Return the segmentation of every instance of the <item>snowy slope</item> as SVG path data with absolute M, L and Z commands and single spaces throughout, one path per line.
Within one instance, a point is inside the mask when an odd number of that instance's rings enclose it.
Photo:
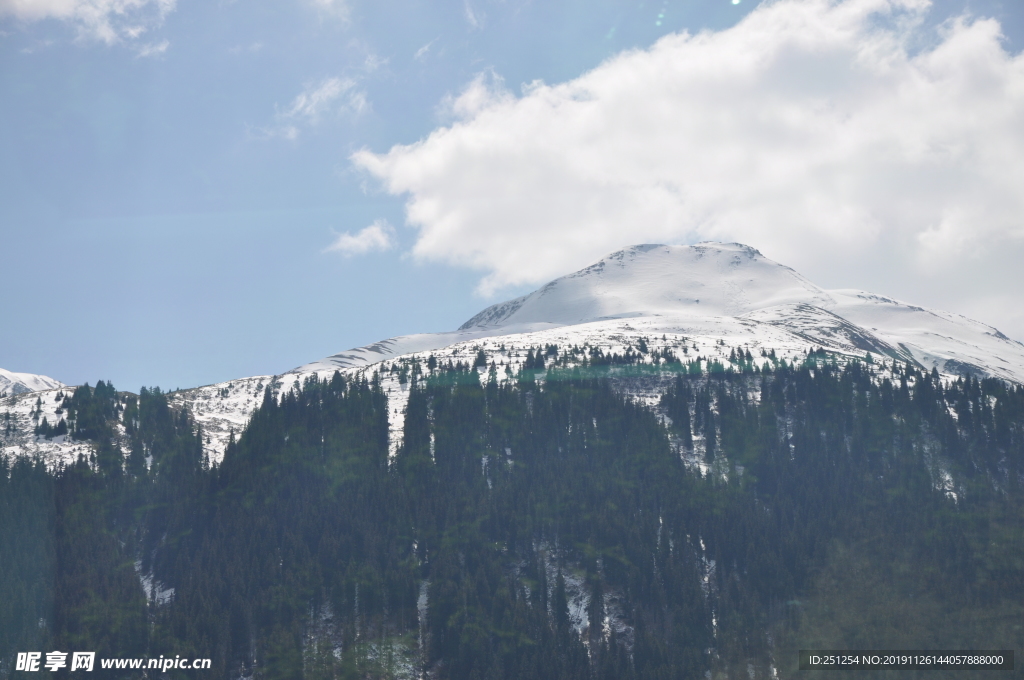
M 694 246 L 638 245 L 615 253 L 584 269 L 552 281 L 529 295 L 487 308 L 465 323 L 460 329 L 503 327 L 515 324 L 544 322 L 560 324 L 573 324 L 608 318 L 667 315 L 738 316 L 757 309 L 790 303 L 803 303 L 822 306 L 832 302 L 827 294 L 795 272 L 766 258 L 753 248 L 739 244 L 702 243 Z
M 63 395 L 66 385 L 47 376 L 24 373 L 17 373 L 0 369 L 0 456 L 38 456 L 54 464 L 73 461 L 79 453 L 89 453 L 88 445 L 71 442 L 65 435 L 48 440 L 33 435 L 36 424 L 45 416 L 49 423 L 55 425 L 60 419 L 58 395 Z M 38 408 L 39 417 L 35 420 L 32 415 Z
M 451 346 L 460 343 L 490 337 L 498 334 L 519 333 L 528 333 L 561 326 L 554 323 L 536 323 L 534 324 L 512 324 L 498 328 L 470 328 L 449 332 L 400 336 L 380 341 L 367 346 L 348 350 L 297 368 L 290 372 L 300 374 L 365 367 L 390 358 L 435 350 Z
M 34 435 L 35 425 L 45 417 L 50 424 L 57 424 L 64 414 L 61 408 L 61 397 L 70 390 L 61 387 L 30 392 L 21 392 L 12 396 L 0 397 L 0 455 L 19 457 L 39 457 L 52 466 L 71 463 L 81 454 L 87 457 L 92 449 L 90 443 L 73 441 L 69 436 L 64 435 L 48 439 Z M 13 431 L 6 434 L 5 429 L 9 422 Z M 33 411 L 38 411 L 38 418 L 33 418 Z
M 0 396 L 10 396 L 22 393 L 48 389 L 55 389 L 65 386 L 61 382 L 46 376 L 24 373 L 16 373 L 0 368 Z
M 977 377 L 995 377 L 1024 384 L 1024 345 L 1007 337 L 994 328 L 960 315 L 914 306 L 888 298 L 860 291 L 835 290 L 829 292 L 835 303 L 827 309 L 883 340 L 904 353 L 910 354 L 913 360 L 927 368 L 936 367 L 940 372 L 955 375 L 971 374 Z
M 702 243 L 692 246 L 641 245 L 621 250 L 584 269 L 552 281 L 529 295 L 488 307 L 453 332 L 402 336 L 344 352 L 295 369 L 299 374 L 364 367 L 394 357 L 440 349 L 454 344 L 496 336 L 529 334 L 555 328 L 619 319 L 658 319 L 649 332 L 674 332 L 700 336 L 708 320 L 743 319 L 788 332 L 805 343 L 850 353 L 871 352 L 918 363 L 951 375 L 971 374 L 1024 382 L 1024 346 L 993 328 L 961 316 L 911 305 L 863 291 L 822 289 L 790 269 L 741 244 Z

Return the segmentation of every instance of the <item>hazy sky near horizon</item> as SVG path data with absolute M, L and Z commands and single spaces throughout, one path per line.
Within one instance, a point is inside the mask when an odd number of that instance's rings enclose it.
M 283 371 L 339 351 L 399 334 L 451 330 L 488 304 L 520 294 L 624 246 L 641 242 L 742 241 L 828 288 L 859 288 L 970 315 L 1024 341 L 1024 12 L 1017 0 L 631 0 L 247 0 L 0 0 L 0 324 L 0 368 L 48 375 L 70 384 L 109 378 L 120 390 L 155 384 L 170 389 Z

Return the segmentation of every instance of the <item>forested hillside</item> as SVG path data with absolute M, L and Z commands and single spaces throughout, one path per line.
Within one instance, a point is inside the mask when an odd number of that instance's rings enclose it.
M 68 404 L 71 431 L 96 442 L 94 458 L 52 472 L 27 460 L 2 462 L 0 488 L 0 677 L 21 677 L 12 664 L 15 651 L 94 650 L 100 656 L 184 656 L 213 658 L 213 671 L 172 671 L 169 677 L 542 679 L 799 677 L 795 650 L 802 648 L 1024 648 L 1024 389 L 995 380 L 947 382 L 898 364 L 883 373 L 866 364 L 834 365 L 826 355 L 810 355 L 805 364 L 706 372 L 679 369 L 656 412 L 623 396 L 603 366 L 544 370 L 540 361 L 505 382 L 468 366 L 413 365 L 402 446 L 389 460 L 387 399 L 377 381 L 333 376 L 275 398 L 270 392 L 218 467 L 203 459 L 200 431 L 157 390 L 143 390 L 138 399 L 117 394 L 110 385 L 78 388 Z M 108 422 L 121 417 L 131 441 L 124 452 L 112 443 Z

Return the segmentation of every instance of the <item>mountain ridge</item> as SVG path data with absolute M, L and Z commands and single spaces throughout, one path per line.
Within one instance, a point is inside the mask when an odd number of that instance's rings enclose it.
M 622 249 L 585 268 L 549 282 L 532 293 L 485 308 L 455 331 L 398 336 L 323 358 L 277 376 L 257 376 L 183 392 L 176 400 L 191 409 L 212 441 L 211 460 L 219 457 L 232 431 L 237 433 L 269 384 L 284 392 L 314 375 L 325 379 L 334 373 L 376 375 L 388 395 L 391 449 L 396 452 L 402 436 L 409 386 L 401 377 L 412 362 L 429 363 L 430 358 L 473 366 L 482 352 L 486 361 L 513 373 L 525 367 L 532 347 L 588 347 L 609 354 L 637 351 L 642 339 L 650 351 L 645 361 L 658 352 L 671 352 L 683 360 L 700 359 L 728 365 L 730 353 L 740 350 L 800 363 L 813 350 L 824 349 L 842 361 L 859 361 L 871 356 L 891 362 L 909 362 L 952 379 L 962 375 L 999 378 L 1024 385 L 1024 346 L 986 325 L 961 316 L 904 303 L 892 298 L 853 289 L 823 290 L 787 266 L 771 261 L 749 245 L 706 242 L 691 246 L 641 245 Z M 621 385 L 640 401 L 655 408 L 666 384 L 644 380 Z M 569 302 L 558 301 L 568 291 Z
M 786 312 L 796 304 L 819 309 L 848 335 L 855 325 L 863 348 L 954 375 L 966 372 L 1024 383 L 1024 346 L 992 327 L 963 316 L 901 302 L 893 298 L 855 289 L 823 290 L 792 269 L 769 259 L 752 247 L 736 243 L 703 242 L 690 246 L 644 244 L 622 249 L 585 268 L 556 279 L 526 295 L 489 306 L 451 332 L 399 336 L 337 354 L 293 369 L 290 373 L 356 368 L 402 354 L 434 350 L 459 342 L 505 334 L 519 334 L 604 321 L 639 317 L 673 319 L 672 326 L 686 326 L 686 319 L 697 317 L 748 318 L 793 331 L 797 336 L 806 337 L 806 318 L 789 321 Z M 817 342 L 828 345 L 827 334 L 818 333 Z
M 524 368 L 534 347 L 583 348 L 621 356 L 647 346 L 642 361 L 658 363 L 657 355 L 727 365 L 735 351 L 800 363 L 813 351 L 824 350 L 841 362 L 874 359 L 909 363 L 952 380 L 959 376 L 994 377 L 1024 385 L 1024 344 L 1010 339 L 996 329 L 963 316 L 901 302 L 893 298 L 853 289 L 824 290 L 789 268 L 742 244 L 705 242 L 689 246 L 646 244 L 622 249 L 585 268 L 549 282 L 532 293 L 487 307 L 454 331 L 398 336 L 335 354 L 277 375 L 252 376 L 172 393 L 171 402 L 190 411 L 203 430 L 211 460 L 219 460 L 232 434 L 240 433 L 268 388 L 280 395 L 312 376 L 327 378 L 335 372 L 378 378 L 387 394 L 393 452 L 401 439 L 410 384 L 403 378 L 412 362 L 428 363 L 430 358 L 479 366 L 479 354 L 511 375 Z M 66 446 L 25 436 L 2 449 L 11 454 L 67 458 Z M 623 388 L 648 405 L 656 406 L 664 386 L 646 385 Z M 8 397 L 16 417 L 29 432 L 30 404 L 24 399 Z

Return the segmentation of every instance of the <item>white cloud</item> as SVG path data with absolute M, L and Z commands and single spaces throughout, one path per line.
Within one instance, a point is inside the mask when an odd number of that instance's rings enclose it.
M 143 57 L 158 56 L 164 54 L 167 50 L 170 44 L 168 40 L 164 40 L 158 43 L 141 45 L 138 50 L 138 56 Z
M 133 41 L 152 28 L 159 25 L 175 7 L 177 0 L 0 0 L 0 17 L 11 16 L 20 21 L 31 22 L 46 19 L 58 19 L 72 24 L 76 27 L 81 38 L 101 41 L 107 44 L 113 44 L 124 41 Z
M 383 67 L 387 66 L 390 59 L 379 56 L 371 52 L 364 58 L 363 69 L 366 73 L 372 73 Z
M 365 91 L 358 88 L 358 82 L 351 78 L 330 77 L 309 85 L 282 111 L 277 111 L 277 125 L 267 128 L 257 128 L 252 131 L 265 138 L 282 137 L 291 140 L 297 139 L 302 128 L 316 126 L 324 117 L 346 113 L 357 117 L 371 109 Z
M 338 235 L 334 242 L 326 248 L 324 252 L 339 252 L 346 256 L 360 255 L 375 251 L 384 251 L 392 249 L 395 245 L 394 230 L 386 220 L 378 220 L 355 234 L 347 232 Z
M 479 77 L 445 106 L 459 119 L 416 144 L 396 146 L 386 153 L 356 152 L 353 163 L 381 180 L 387 192 L 407 196 L 407 221 L 418 230 L 414 256 L 484 270 L 479 291 L 487 295 L 508 286 L 537 283 L 570 271 L 628 243 L 743 240 L 826 285 L 862 286 L 972 313 L 1008 291 L 1019 307 L 1024 301 L 1024 267 L 993 268 L 995 255 L 1024 255 L 1024 59 L 1004 50 L 997 21 L 984 19 L 951 21 L 937 32 L 922 25 L 928 0 L 781 0 L 763 4 L 727 31 L 668 35 L 648 49 L 625 52 L 571 82 L 550 86 L 535 82 L 516 97 L 495 78 Z
M 292 104 L 282 114 L 284 118 L 303 119 L 314 122 L 333 105 L 335 101 L 355 86 L 355 82 L 350 79 L 335 78 L 326 78 L 318 84 L 309 86 L 293 100 Z
M 417 61 L 422 61 L 426 56 L 438 38 L 435 38 L 418 49 L 413 55 L 413 59 Z
M 474 29 L 479 29 L 482 25 L 482 17 L 477 15 L 472 6 L 469 0 L 464 0 L 464 15 L 468 24 Z
M 439 114 L 445 118 L 455 118 L 469 121 L 485 110 L 495 108 L 501 105 L 514 105 L 515 100 L 512 94 L 505 88 L 503 79 L 494 70 L 490 69 L 477 75 L 463 90 L 458 96 L 447 96 L 443 98 L 439 108 Z

